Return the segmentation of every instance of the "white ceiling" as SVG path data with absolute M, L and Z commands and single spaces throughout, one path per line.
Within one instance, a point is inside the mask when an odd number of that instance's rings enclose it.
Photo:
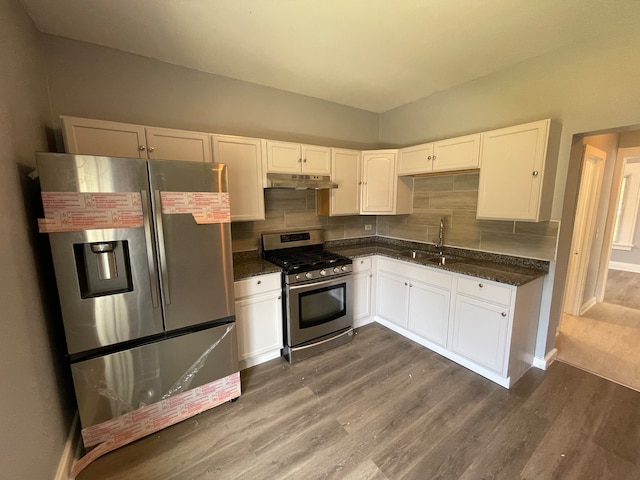
M 591 38 L 597 38 L 640 25 L 640 1 L 636 0 L 21 0 L 40 31 L 112 48 L 207 72 L 314 97 L 374 112 L 382 112 L 506 68 L 519 62 L 565 48 Z

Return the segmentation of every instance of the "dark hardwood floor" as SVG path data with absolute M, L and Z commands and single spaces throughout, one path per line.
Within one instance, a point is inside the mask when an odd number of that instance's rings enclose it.
M 640 479 L 640 393 L 556 361 L 546 372 L 533 368 L 509 391 L 375 323 L 359 329 L 352 343 L 290 366 L 280 358 L 242 372 L 243 395 L 237 402 L 226 404 L 99 458 L 77 477 L 81 480 L 132 479 L 346 479 L 350 480 L 439 479 Z

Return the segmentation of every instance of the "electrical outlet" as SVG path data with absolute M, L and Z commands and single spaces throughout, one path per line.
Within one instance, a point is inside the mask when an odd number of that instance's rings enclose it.
M 373 230 L 372 229 L 372 225 L 370 224 L 366 224 L 364 227 L 365 231 Z

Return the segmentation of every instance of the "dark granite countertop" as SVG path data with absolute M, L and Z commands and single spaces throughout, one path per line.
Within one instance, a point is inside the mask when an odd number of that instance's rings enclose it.
M 434 268 L 468 275 L 511 285 L 518 286 L 525 284 L 548 273 L 549 261 L 524 258 L 448 247 L 442 248 L 442 253 L 451 260 L 443 265 L 431 263 L 428 259 L 413 259 L 408 255 L 412 250 L 427 252 L 433 256 L 438 256 L 439 252 L 434 245 L 377 237 L 372 238 L 342 240 L 325 243 L 325 249 L 352 258 L 374 255 L 380 255 Z
M 325 242 L 325 249 L 352 258 L 375 255 L 380 255 L 434 268 L 463 274 L 516 286 L 525 284 L 548 273 L 549 262 L 547 261 L 448 247 L 442 249 L 443 254 L 451 259 L 446 265 L 433 264 L 426 259 L 413 259 L 408 256 L 408 252 L 414 250 L 431 253 L 435 257 L 439 252 L 434 245 L 377 237 L 362 238 Z M 280 268 L 260 258 L 255 250 L 246 252 L 233 253 L 235 281 L 259 275 L 280 272 Z
M 258 254 L 257 250 L 241 252 L 233 252 L 234 281 L 241 280 L 255 276 L 281 272 L 281 268 L 261 258 Z

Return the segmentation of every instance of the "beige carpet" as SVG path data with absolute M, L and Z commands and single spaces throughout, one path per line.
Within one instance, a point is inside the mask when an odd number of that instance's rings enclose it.
M 606 303 L 602 303 L 594 306 L 581 317 L 563 314 L 556 342 L 559 360 L 613 381 L 640 391 L 640 310 L 633 309 Z

